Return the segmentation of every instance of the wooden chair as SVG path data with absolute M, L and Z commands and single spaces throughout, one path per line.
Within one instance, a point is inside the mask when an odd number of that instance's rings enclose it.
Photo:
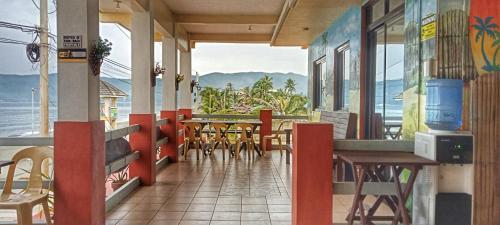
M 210 147 L 211 151 L 210 154 L 213 154 L 215 150 L 218 145 L 221 145 L 222 149 L 222 156 L 224 161 L 225 159 L 225 152 L 226 148 L 229 149 L 230 145 L 227 138 L 228 125 L 224 123 L 211 123 L 210 127 L 215 129 L 215 131 L 214 135 L 210 137 Z
M 268 135 L 263 137 L 263 146 L 262 155 L 265 155 L 267 150 L 266 146 L 269 140 L 271 141 L 271 151 L 272 149 L 272 140 L 277 140 L 280 152 L 280 155 L 283 156 L 283 145 L 281 135 L 280 133 L 282 132 L 283 126 L 285 122 L 288 122 L 285 120 L 283 120 L 279 125 L 277 132 L 273 135 Z
M 240 152 L 243 146 L 244 145 L 247 151 L 249 159 L 252 157 L 254 149 L 255 142 L 253 137 L 254 131 L 254 126 L 251 124 L 246 124 L 242 123 L 244 124 L 235 124 L 236 129 L 241 131 L 240 135 L 236 141 L 236 150 L 235 154 L 237 159 L 241 158 L 240 157 Z
M 192 146 L 196 149 L 196 151 L 197 160 L 199 160 L 200 154 L 200 152 L 202 148 L 203 141 L 201 136 L 203 127 L 200 123 L 194 122 L 190 122 L 192 123 L 185 123 L 184 126 L 184 157 L 186 161 L 187 159 L 187 154 L 190 149 L 191 145 Z
M 32 215 L 33 207 L 40 204 L 43 206 L 43 210 L 45 215 L 47 224 L 50 225 L 52 224 L 49 208 L 48 200 L 49 196 L 49 190 L 43 188 L 42 164 L 45 159 L 53 159 L 53 149 L 49 147 L 29 147 L 31 148 L 24 149 L 15 154 L 12 159 L 15 164 L 10 165 L 3 191 L 0 198 L 0 209 L 15 209 L 17 212 L 17 224 L 22 225 L 32 225 Z M 19 193 L 14 193 L 12 192 L 15 169 L 16 169 L 17 163 L 24 159 L 30 159 L 32 162 L 32 167 L 30 173 L 27 187 Z

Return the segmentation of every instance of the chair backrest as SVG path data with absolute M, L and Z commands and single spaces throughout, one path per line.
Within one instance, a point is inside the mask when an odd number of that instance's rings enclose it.
M 215 132 L 214 136 L 212 137 L 214 140 L 218 142 L 222 140 L 223 137 L 225 137 L 227 132 L 228 128 L 227 124 L 223 123 L 212 123 L 210 124 L 211 128 L 214 128 Z
M 197 138 L 201 138 L 202 126 L 200 123 L 196 122 L 190 122 L 184 124 L 184 136 L 185 138 L 189 138 L 190 141 L 194 141 Z
M 49 159 L 53 160 L 54 155 L 52 147 L 31 147 L 22 150 L 16 153 L 13 157 L 14 164 L 10 165 L 7 176 L 6 183 L 5 182 L 3 193 L 12 193 L 12 188 L 14 177 L 15 170 L 18 162 L 25 159 L 30 159 L 32 163 L 32 167 L 30 171 L 28 183 L 27 187 L 22 192 L 30 192 L 41 193 L 43 189 L 43 184 L 42 165 L 44 160 Z M 50 174 L 45 174 L 46 177 Z
M 247 141 L 247 139 L 252 139 L 253 137 L 254 125 L 245 123 L 241 123 L 239 124 L 235 124 L 235 126 L 237 130 L 241 130 L 240 139 L 242 141 Z
M 282 120 L 279 125 L 276 133 L 274 136 L 277 137 L 279 136 L 282 130 L 285 123 L 289 121 L 285 120 Z
M 321 111 L 320 122 L 334 123 L 334 139 L 338 140 L 345 139 L 356 139 L 357 115 L 346 111 Z

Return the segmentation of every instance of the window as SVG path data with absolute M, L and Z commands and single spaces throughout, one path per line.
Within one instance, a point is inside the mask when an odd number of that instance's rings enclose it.
M 350 84 L 349 80 L 350 76 L 350 50 L 349 43 L 346 43 L 336 49 L 334 59 L 335 57 L 335 95 L 334 110 L 344 110 L 349 111 L 349 90 Z
M 326 108 L 326 56 L 324 56 L 314 62 L 314 66 L 313 77 L 314 81 L 313 90 L 313 109 L 322 108 Z
M 403 111 L 402 97 L 403 93 L 404 59 L 404 6 L 403 1 L 393 0 L 380 0 L 376 2 L 371 2 L 372 6 L 367 7 L 367 15 L 373 15 L 378 13 L 373 12 L 373 6 L 383 3 L 385 10 L 384 16 L 374 20 L 368 18 L 367 42 L 368 46 L 367 71 L 367 87 L 366 98 L 367 102 L 366 135 L 371 138 L 378 139 L 388 138 L 393 139 L 399 139 L 401 135 Z

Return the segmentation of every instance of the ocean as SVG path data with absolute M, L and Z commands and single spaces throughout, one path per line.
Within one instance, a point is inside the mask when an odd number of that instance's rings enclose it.
M 34 127 L 33 132 L 34 136 L 38 133 L 39 125 L 39 106 L 35 103 L 33 114 L 31 102 L 0 102 L 0 137 L 9 137 L 28 136 L 32 135 L 32 126 Z M 118 122 L 127 121 L 131 110 L 130 102 L 118 102 Z M 50 130 L 53 131 L 53 124 L 57 117 L 57 107 L 54 105 L 49 105 L 49 122 Z

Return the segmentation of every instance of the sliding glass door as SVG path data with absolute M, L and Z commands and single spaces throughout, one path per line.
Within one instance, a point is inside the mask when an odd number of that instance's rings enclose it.
M 398 139 L 401 137 L 403 108 L 402 100 L 404 67 L 404 17 L 402 7 L 397 7 L 395 11 L 387 11 L 385 16 L 379 16 L 382 7 L 378 5 L 385 2 L 382 0 L 372 5 L 370 13 L 377 17 L 376 21 L 371 18 L 368 34 L 368 40 L 367 97 L 367 109 L 368 113 L 367 136 L 374 139 Z M 385 10 L 389 10 L 388 6 Z

